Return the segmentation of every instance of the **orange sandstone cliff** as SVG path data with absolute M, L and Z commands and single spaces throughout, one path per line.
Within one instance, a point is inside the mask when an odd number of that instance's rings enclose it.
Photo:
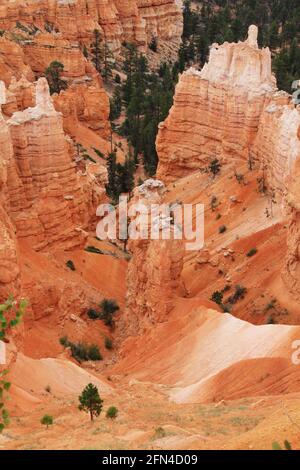
M 45 27 L 61 34 L 66 39 L 72 41 L 77 40 L 90 43 L 94 28 L 99 29 L 103 32 L 108 43 L 113 50 L 119 51 L 123 41 L 135 42 L 144 49 L 153 36 L 163 40 L 173 40 L 179 44 L 182 31 L 182 3 L 174 0 L 77 0 L 73 1 L 43 0 L 37 2 L 32 0 L 7 2 L 2 0 L 0 4 L 0 28 L 5 30 L 14 27 L 17 21 L 32 25 L 44 30 Z
M 244 43 L 232 44 L 226 43 L 220 46 L 215 43 L 211 48 L 209 61 L 200 72 L 192 68 L 183 73 L 176 88 L 173 106 L 165 122 L 161 124 L 157 140 L 157 150 L 159 157 L 157 176 L 164 181 L 169 182 L 203 168 L 212 158 L 229 159 L 248 159 L 251 146 L 255 140 L 262 112 L 271 95 L 276 89 L 274 76 L 271 71 L 271 54 L 268 48 L 260 50 L 257 44 L 257 27 L 250 27 L 248 40 Z

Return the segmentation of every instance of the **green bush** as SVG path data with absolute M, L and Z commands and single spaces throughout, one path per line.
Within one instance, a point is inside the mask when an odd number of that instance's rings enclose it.
M 223 300 L 223 293 L 219 291 L 216 291 L 212 294 L 211 299 L 211 300 L 217 304 L 217 305 L 221 305 Z
M 247 292 L 247 289 L 244 287 L 240 285 L 238 285 L 235 287 L 235 291 L 233 295 L 228 298 L 228 302 L 233 305 L 234 304 L 238 302 L 239 300 L 244 298 Z
M 96 254 L 103 254 L 102 250 L 99 249 L 93 246 L 89 246 L 85 248 L 85 251 Z
M 102 355 L 101 354 L 97 345 L 91 345 L 89 346 L 88 347 L 88 359 L 92 361 L 98 361 L 103 359 Z
M 250 249 L 246 256 L 249 257 L 253 257 L 256 253 L 257 255 L 257 250 L 258 252 L 257 248 L 254 248 Z
M 110 406 L 112 407 L 109 407 L 106 413 L 106 417 L 112 419 L 116 418 L 118 414 L 118 409 L 114 406 Z
M 222 234 L 226 232 L 227 228 L 225 225 L 223 225 L 219 227 L 219 233 Z
M 108 326 L 112 327 L 114 324 L 113 316 L 119 309 L 119 307 L 117 303 L 114 299 L 103 299 L 103 300 L 100 305 L 101 310 L 100 314 L 100 318 L 104 321 L 105 325 Z
M 93 320 L 99 319 L 100 315 L 101 314 L 94 309 L 89 309 L 87 312 L 88 317 Z
M 106 349 L 111 350 L 113 349 L 113 343 L 111 339 L 107 337 L 105 337 L 105 345 Z
M 65 337 L 60 338 L 60 344 L 64 347 L 70 347 L 72 356 L 75 359 L 79 362 L 86 361 L 98 361 L 103 359 L 103 358 L 97 345 L 89 345 L 83 342 L 75 343 L 69 341 L 67 336 L 63 336 Z
M 276 441 L 272 443 L 272 450 L 292 450 L 292 446 L 290 442 L 287 440 L 285 440 L 284 443 L 284 449 L 282 448 L 280 444 Z
M 54 421 L 52 416 L 47 414 L 43 416 L 40 421 L 43 426 L 44 424 L 47 428 L 47 430 L 50 425 L 54 425 L 53 424 Z
M 157 38 L 154 36 L 153 36 L 149 45 L 149 49 L 156 53 L 158 49 L 158 45 Z
M 67 336 L 64 336 L 60 338 L 59 341 L 62 346 L 67 347 L 69 346 L 69 341 Z
M 73 261 L 72 260 L 68 260 L 66 263 L 66 265 L 71 271 L 75 271 L 76 269 Z
M 211 161 L 209 166 L 209 170 L 214 177 L 221 171 L 221 165 L 220 161 L 216 158 Z

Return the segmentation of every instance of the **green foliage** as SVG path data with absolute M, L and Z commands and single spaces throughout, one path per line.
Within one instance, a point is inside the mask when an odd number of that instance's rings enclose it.
M 89 309 L 87 312 L 88 317 L 93 320 L 99 319 L 99 312 L 94 309 Z
M 217 304 L 217 305 L 221 305 L 223 300 L 223 295 L 224 295 L 223 293 L 219 291 L 215 291 L 212 295 L 211 300 Z
M 213 212 L 217 209 L 218 205 L 218 200 L 216 196 L 214 195 L 213 195 L 210 202 L 211 211 Z
M 269 315 L 266 321 L 266 325 L 267 324 L 271 325 L 276 323 L 274 318 L 273 315 Z
M 76 269 L 73 261 L 72 260 L 68 260 L 66 263 L 66 265 L 71 271 L 75 271 Z
M 223 225 L 219 227 L 219 233 L 222 234 L 226 232 L 227 228 L 225 225 Z
M 287 440 L 285 440 L 284 443 L 284 449 L 281 446 L 277 441 L 274 441 L 272 444 L 272 450 L 293 450 L 292 449 L 291 443 Z
M 96 69 L 101 75 L 106 82 L 112 77 L 112 69 L 114 65 L 114 59 L 110 50 L 107 43 L 106 38 L 102 38 L 100 31 L 95 29 L 93 33 L 94 35 L 94 40 L 91 45 L 90 50 L 92 58 L 92 62 L 94 63 Z
M 90 414 L 91 422 L 95 417 L 99 416 L 102 410 L 103 406 L 103 401 L 100 397 L 97 387 L 90 382 L 84 389 L 79 397 L 79 410 L 84 411 Z
M 149 49 L 156 53 L 158 49 L 158 44 L 157 37 L 153 36 L 152 37 L 151 41 L 149 45 Z
M 5 30 L 0 29 L 0 37 L 1 37 L 5 34 Z
M 115 151 L 109 154 L 107 161 L 108 181 L 106 187 L 106 191 L 107 195 L 111 198 L 113 202 L 117 202 L 119 197 L 123 193 L 129 193 L 133 190 L 134 184 L 134 175 L 136 167 L 134 160 L 131 157 L 127 156 L 124 163 L 125 164 L 117 163 L 116 155 Z
M 106 417 L 112 419 L 116 418 L 118 414 L 118 408 L 114 406 L 110 406 L 107 410 L 106 413 Z
M 167 116 L 173 101 L 173 97 L 175 86 L 177 82 L 179 69 L 177 64 L 173 65 L 165 62 L 161 64 L 157 71 L 150 73 L 147 59 L 139 53 L 133 44 L 126 45 L 124 66 L 123 70 L 127 77 L 122 87 L 122 99 L 125 109 L 126 118 L 120 129 L 120 133 L 126 137 L 134 150 L 134 156 L 136 163 L 141 156 L 148 175 L 154 175 L 156 170 L 158 160 L 155 143 L 158 130 L 158 126 Z
M 65 348 L 69 347 L 71 350 L 72 357 L 79 362 L 86 361 L 98 361 L 103 359 L 101 354 L 97 345 L 92 345 L 94 344 L 89 345 L 83 342 L 76 343 L 70 342 L 68 338 L 69 337 L 65 336 L 60 339 L 60 344 Z
M 119 310 L 119 306 L 115 300 L 113 299 L 103 299 L 103 300 L 100 305 L 100 309 L 101 309 L 99 318 L 104 321 L 105 325 L 108 326 L 112 327 L 114 324 L 113 315 Z
M 113 349 L 113 343 L 111 339 L 107 337 L 105 337 L 105 345 L 106 349 L 111 350 Z
M 244 41 L 247 36 L 248 27 L 252 24 L 256 24 L 259 28 L 259 34 L 258 41 L 260 46 L 270 46 L 274 58 L 273 67 L 276 74 L 279 88 L 290 92 L 292 81 L 299 78 L 300 72 L 300 50 L 298 41 L 300 30 L 300 6 L 298 0 L 292 0 L 288 2 L 284 0 L 239 0 L 231 1 L 213 0 L 209 2 L 204 2 L 196 8 L 190 0 L 184 0 L 184 19 L 183 42 L 179 56 L 181 71 L 192 62 L 198 62 L 202 67 L 208 58 L 210 44 L 217 42 L 220 44 L 226 41 L 233 42 Z
M 94 147 L 92 147 L 93 150 L 97 155 L 98 156 L 102 159 L 105 159 L 105 155 L 98 149 Z
M 232 305 L 237 303 L 240 300 L 244 299 L 245 296 L 247 292 L 247 288 L 244 287 L 240 285 L 236 285 L 234 294 L 228 298 L 228 302 Z
M 250 249 L 246 255 L 248 257 L 252 257 L 257 254 L 257 250 L 258 252 L 257 248 L 253 248 L 251 249 Z
M 61 62 L 57 61 L 53 61 L 46 70 L 45 72 L 45 76 L 48 82 L 50 90 L 50 94 L 58 93 L 58 94 L 63 90 L 67 89 L 68 86 L 66 81 L 61 78 L 61 76 L 64 70 L 64 66 Z
M 122 110 L 122 91 L 120 86 L 117 86 L 114 91 L 113 97 L 110 100 L 110 121 L 113 121 L 119 118 L 121 114 Z
M 10 328 L 14 327 L 19 324 L 25 312 L 27 305 L 27 301 L 23 299 L 18 303 L 14 301 L 13 297 L 9 297 L 7 301 L 0 305 L 0 341 L 7 342 L 7 333 Z M 10 384 L 5 378 L 9 370 L 0 371 L 0 434 L 9 423 L 9 414 L 5 406 L 6 395 L 10 388 Z
M 68 347 L 68 337 L 66 336 L 64 336 L 60 338 L 59 341 L 62 346 L 67 347 Z
M 86 251 L 90 253 L 99 254 L 103 254 L 102 250 L 99 249 L 93 246 L 88 246 L 85 248 L 85 252 Z
M 221 170 L 221 165 L 220 161 L 216 158 L 210 162 L 210 163 L 208 168 L 210 172 L 213 176 L 214 178 Z
M 54 421 L 52 416 L 47 414 L 45 414 L 41 419 L 40 421 L 43 426 L 44 424 L 47 428 L 47 430 L 49 426 L 53 425 L 53 423 Z

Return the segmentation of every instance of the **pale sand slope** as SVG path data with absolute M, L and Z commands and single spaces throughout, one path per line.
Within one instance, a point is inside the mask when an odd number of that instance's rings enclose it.
M 9 377 L 14 386 L 12 394 L 23 398 L 21 405 L 26 406 L 26 398 L 31 401 L 30 397 L 39 398 L 43 398 L 46 387 L 50 387 L 51 393 L 58 397 L 64 398 L 69 397 L 78 396 L 86 385 L 91 382 L 97 386 L 100 393 L 106 395 L 111 393 L 113 389 L 106 381 L 99 378 L 67 359 L 61 358 L 32 359 L 19 353 L 16 361 L 12 367 Z M 18 399 L 16 401 L 18 405 Z
M 294 340 L 300 338 L 300 326 L 271 325 L 255 326 L 227 314 L 221 314 L 204 307 L 196 307 L 195 300 L 191 301 L 180 299 L 173 320 L 151 328 L 140 338 L 129 339 L 124 347 L 123 358 L 114 370 L 126 372 L 139 379 L 168 385 L 172 387 L 170 394 L 171 399 L 179 403 L 192 403 L 267 394 L 286 393 L 293 391 L 300 391 L 300 368 L 293 366 L 291 357 L 293 353 L 292 344 Z

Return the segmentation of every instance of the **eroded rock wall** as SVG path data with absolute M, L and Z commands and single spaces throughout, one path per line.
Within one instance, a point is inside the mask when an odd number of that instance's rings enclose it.
M 180 278 L 183 267 L 184 244 L 183 240 L 174 239 L 174 232 L 177 228 L 171 225 L 170 238 L 163 240 L 163 222 L 159 240 L 150 239 L 150 225 L 149 227 L 149 239 L 138 239 L 129 241 L 129 248 L 132 253 L 132 257 L 128 267 L 127 278 L 127 299 L 125 317 L 125 333 L 134 335 L 149 325 L 166 321 L 174 305 L 174 299 L 176 295 L 183 292 Z M 141 204 L 150 210 L 152 204 L 160 204 L 163 200 L 164 186 L 159 180 L 147 180 L 144 184 L 136 189 L 131 204 Z
M 257 134 L 261 116 L 264 108 L 271 98 L 272 94 L 276 89 L 275 80 L 271 70 L 271 55 L 269 49 L 259 49 L 257 45 L 257 28 L 250 27 L 248 40 L 244 42 L 212 46 L 209 61 L 200 72 L 192 68 L 182 75 L 176 88 L 173 106 L 165 122 L 161 123 L 157 139 L 157 149 L 159 160 L 157 176 L 164 181 L 170 182 L 206 166 L 210 160 L 217 158 L 221 160 L 238 159 L 248 159 L 250 150 Z

